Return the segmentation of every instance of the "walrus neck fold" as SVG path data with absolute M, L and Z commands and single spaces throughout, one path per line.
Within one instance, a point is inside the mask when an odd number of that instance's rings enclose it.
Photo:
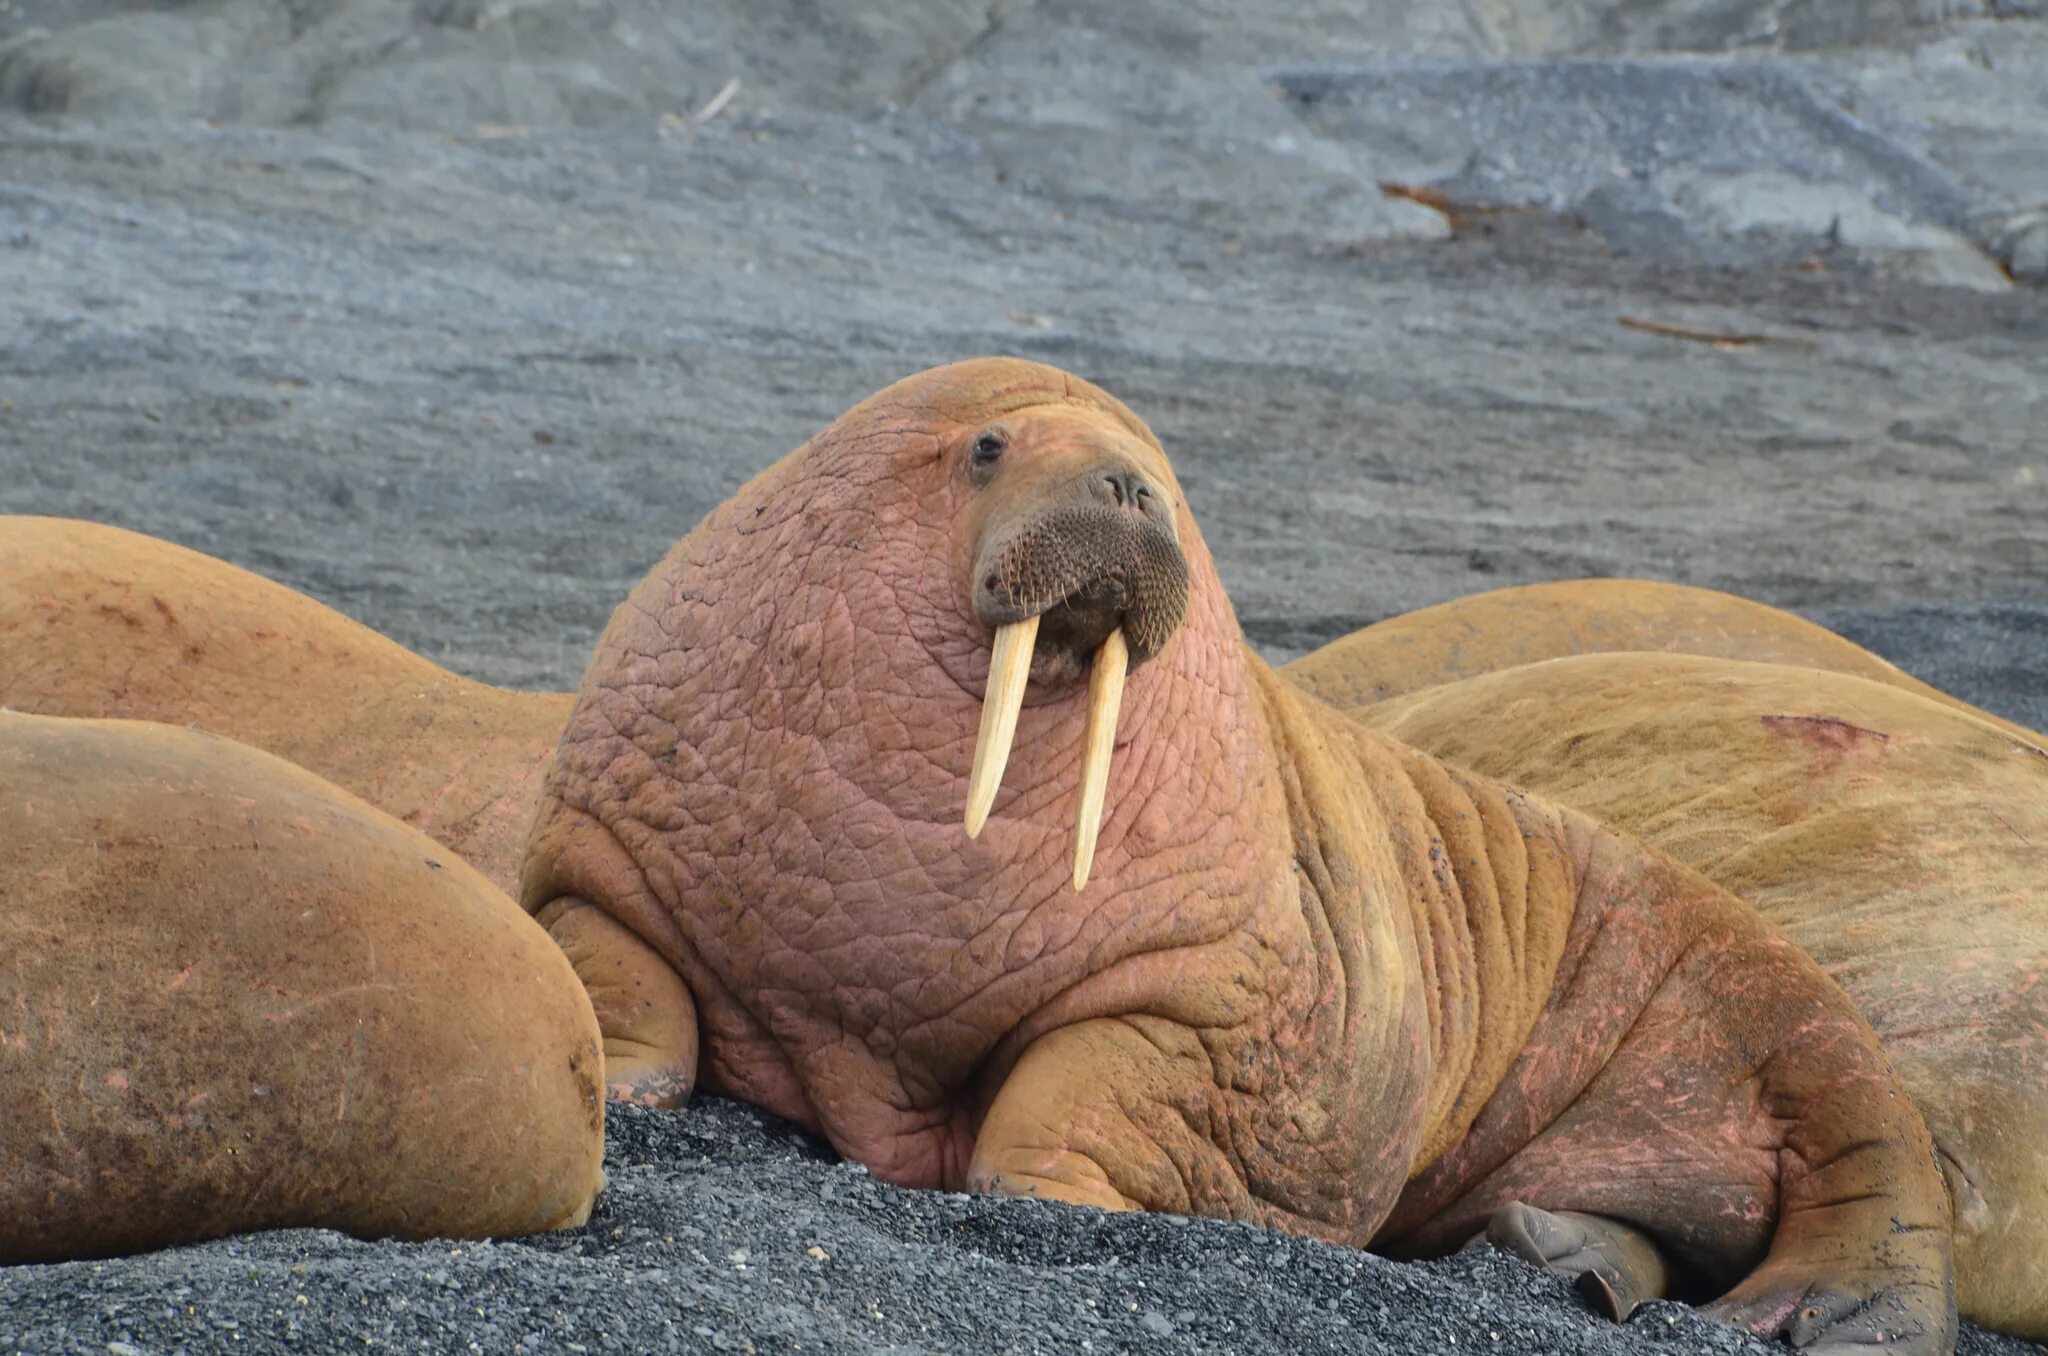
M 1360 1142 L 1393 1180 L 1422 1172 L 1464 1134 L 1496 1093 L 1555 984 L 1570 919 L 1536 906 L 1545 888 L 1582 871 L 1569 821 L 1541 802 L 1446 765 L 1346 720 L 1254 657 L 1251 666 L 1287 788 L 1294 851 L 1325 990 L 1346 993 L 1346 1002 L 1317 1012 L 1328 1029 L 1311 1039 L 1332 1044 L 1378 1088 L 1367 1108 L 1411 1107 L 1409 1120 L 1371 1126 Z

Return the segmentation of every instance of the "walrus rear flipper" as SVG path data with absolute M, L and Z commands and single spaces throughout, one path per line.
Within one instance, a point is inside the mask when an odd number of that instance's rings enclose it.
M 1507 1251 L 1538 1267 L 1571 1278 L 1582 1297 L 1612 1321 L 1625 1322 L 1640 1304 L 1669 1295 L 1668 1265 L 1652 1241 L 1628 1225 L 1606 1217 L 1568 1211 L 1550 1212 L 1516 1201 L 1498 1210 L 1486 1228 L 1466 1245 L 1466 1249 L 1489 1246 Z

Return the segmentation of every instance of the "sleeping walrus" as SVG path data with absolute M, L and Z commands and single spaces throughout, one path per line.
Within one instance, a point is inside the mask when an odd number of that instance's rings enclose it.
M 569 695 L 512 691 L 461 678 L 300 593 L 196 551 L 112 526 L 46 517 L 6 516 L 0 524 L 0 706 L 31 714 L 188 724 L 251 745 L 316 773 L 447 846 L 508 892 L 514 886 L 540 782 L 570 705 Z
M 1721 1317 L 1825 1348 L 1879 1341 L 1936 1353 L 1952 1341 L 1951 1207 L 1925 1126 L 1849 998 L 1751 908 L 1684 866 L 1580 813 L 1447 764 L 1363 727 L 1249 652 L 1158 443 L 1122 405 L 1087 383 L 1035 364 L 987 360 L 921 374 L 869 400 L 744 488 L 680 543 L 613 616 L 569 717 L 531 839 L 522 894 L 583 975 L 599 1012 L 613 1094 L 672 1103 L 699 1085 L 749 1099 L 807 1125 L 890 1180 L 1235 1217 L 1411 1256 L 1452 1249 L 1483 1233 L 1589 1279 L 1617 1309 L 1656 1292 L 1712 1301 Z
M 1941 691 L 1832 631 L 1781 610 L 1714 590 L 1649 580 L 1593 578 L 1501 588 L 1404 613 L 1347 634 L 1284 666 L 1288 677 L 1340 708 L 1357 709 L 1432 686 L 1549 659 L 1615 652 L 1660 652 L 1816 669 L 1863 678 L 1957 709 L 2017 735 L 2037 739 L 2035 733 Z
M 0 1263 L 106 1256 L 254 1229 L 320 1225 L 372 1237 L 504 1236 L 582 1223 L 602 1182 L 603 1106 L 598 1025 L 575 975 L 546 935 L 480 875 L 439 845 L 294 765 L 223 738 L 160 724 L 48 718 L 0 711 Z

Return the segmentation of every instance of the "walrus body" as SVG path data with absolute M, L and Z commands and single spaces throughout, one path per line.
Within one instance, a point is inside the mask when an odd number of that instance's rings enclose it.
M 1371 726 L 1453 762 L 1552 796 L 1642 837 L 1745 898 L 1824 964 L 1866 1014 L 1934 1132 L 1957 1211 L 1959 1294 L 1963 1311 L 1994 1327 L 2048 1337 L 2048 1014 L 2040 979 L 2048 951 L 2048 740 L 1939 691 L 1809 622 L 1721 593 L 1642 581 L 1588 580 L 1501 590 L 1398 616 L 1340 639 L 1286 667 L 1287 676 Z M 1777 668 L 1704 658 L 1771 660 Z
M 1617 653 L 1555 660 L 1465 679 L 1351 712 L 1361 722 L 1453 763 L 1550 796 L 1637 835 L 1745 899 L 1822 964 L 1862 1010 L 1932 1131 L 1954 1203 L 1961 1310 L 1987 1325 L 2041 1337 L 2048 1284 L 2048 746 L 1896 687 L 1838 673 L 1681 655 Z
M 460 678 L 295 591 L 200 553 L 117 528 L 53 518 L 0 516 L 0 707 L 49 716 L 132 719 L 194 726 L 254 746 L 312 771 L 444 844 L 506 890 L 513 889 L 541 778 L 568 711 L 568 695 L 509 691 Z
M 0 1263 L 113 1255 L 257 1228 L 321 1225 L 372 1238 L 522 1234 L 583 1221 L 601 1181 L 602 1091 L 597 1025 L 574 973 L 547 937 L 500 892 L 445 849 L 298 768 L 218 737 L 157 725 L 43 718 L 0 712 Z
M 704 1086 L 754 1101 L 811 1128 L 891 1181 L 1234 1217 L 1409 1255 L 1448 1250 L 1507 1222 L 1559 1262 L 1591 1232 L 1600 1267 L 1659 1278 L 1730 1320 L 1830 1350 L 1879 1340 L 1918 1353 L 1946 1351 L 1953 1334 L 1949 1203 L 1926 1129 L 1851 1002 L 1808 956 L 1706 878 L 1573 810 L 1446 764 L 1362 726 L 1250 654 L 1157 442 L 1114 398 L 1066 374 L 1019 361 L 937 368 L 878 394 L 744 488 L 681 542 L 612 617 L 570 717 L 536 822 L 522 893 L 599 990 L 624 968 L 672 971 L 678 986 L 606 1033 L 636 1050 L 611 1080 L 658 1101 Z M 1098 834 L 1087 809 L 1098 777 L 1107 782 Z

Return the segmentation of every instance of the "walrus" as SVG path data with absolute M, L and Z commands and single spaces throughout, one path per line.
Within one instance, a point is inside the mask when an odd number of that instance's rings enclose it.
M 1334 640 L 1285 666 L 1287 675 L 1340 708 L 1356 708 L 1471 676 L 1554 658 L 1608 652 L 1666 652 L 1812 668 L 1862 677 L 1944 704 L 2027 738 L 2034 733 L 1950 695 L 1816 623 L 1761 603 L 1709 589 L 1650 580 L 1593 578 L 1510 587 L 1472 595 L 1387 618 Z
M 1705 1302 L 1722 1319 L 1826 1352 L 1881 1342 L 1918 1354 L 1949 1351 L 1955 1327 L 1950 1204 L 1928 1131 L 1855 1006 L 1818 965 L 1746 904 L 1693 870 L 1579 811 L 1432 757 L 1364 726 L 1267 666 L 1247 646 L 1162 448 L 1142 422 L 1109 394 L 1055 368 L 996 358 L 926 371 L 861 403 L 711 512 L 632 590 L 601 637 L 548 772 L 520 893 L 601 997 L 627 972 L 673 974 L 674 988 L 605 1025 L 615 1090 L 669 1103 L 700 1087 L 752 1101 L 813 1131 L 890 1182 L 1234 1218 L 1412 1257 L 1504 1238 L 1629 1300 L 1661 1292 Z
M 502 1237 L 583 1223 L 601 1182 L 603 1087 L 597 1020 L 569 962 L 510 899 L 446 849 L 301 769 L 218 736 L 150 723 L 60 719 L 0 712 L 0 1264 L 122 1254 L 254 1229 L 319 1225 L 369 1237 Z
M 1465 679 L 1352 711 L 1357 720 L 1447 761 L 1542 793 L 1631 832 L 1743 898 L 1822 964 L 1865 1014 L 1932 1133 L 1955 1208 L 1958 1297 L 1962 1311 L 1983 1324 L 2037 1338 L 2048 1336 L 2042 1301 L 2048 1286 L 2048 1008 L 2048 744 L 1891 685 L 1839 673 L 1687 655 L 1616 653 L 1550 660 Z
M 0 520 L 0 706 L 32 714 L 186 723 L 248 744 L 306 768 L 441 842 L 508 892 L 513 890 L 544 771 L 567 716 L 571 695 L 512 691 L 462 678 L 293 590 L 199 552 L 119 528 L 70 520 L 15 515 Z

